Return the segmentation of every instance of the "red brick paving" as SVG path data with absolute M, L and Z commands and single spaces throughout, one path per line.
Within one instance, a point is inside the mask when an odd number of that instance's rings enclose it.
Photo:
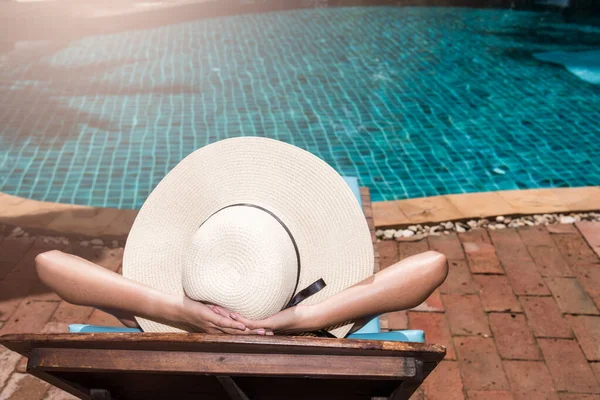
M 556 393 L 552 379 L 544 362 L 540 361 L 504 361 L 504 366 L 511 388 L 515 391 L 516 397 L 520 398 L 529 399 L 537 394 L 541 394 Z
M 527 324 L 526 318 L 523 314 L 509 313 L 489 313 L 489 320 L 490 324 L 500 356 L 505 359 L 532 360 L 536 360 L 540 359 L 540 353 L 533 336 Z
M 572 334 L 558 306 L 552 297 L 521 296 L 520 301 L 527 317 L 529 325 L 535 337 L 545 337 L 570 338 Z
M 600 224 L 593 223 L 589 222 L 579 222 L 575 224 L 579 230 L 588 243 L 598 256 L 600 256 Z
M 399 330 L 408 329 L 408 316 L 406 311 L 400 311 L 398 312 L 394 312 L 385 314 L 385 318 L 387 322 L 387 329 L 392 330 Z
M 439 289 L 436 289 L 425 302 L 413 309 L 417 311 L 430 312 L 443 312 L 444 308 Z
M 29 374 L 14 372 L 4 387 L 0 394 L 3 399 L 20 400 L 42 400 L 45 394 L 51 386 L 49 384 L 36 378 Z
M 568 315 L 566 318 L 574 332 L 577 339 L 586 357 L 590 361 L 600 361 L 600 317 L 594 316 L 576 316 Z
M 539 225 L 537 226 L 529 226 L 523 227 L 518 229 L 518 233 L 521 238 L 523 244 L 528 247 L 531 246 L 553 246 L 553 241 L 545 225 Z
M 398 247 L 395 241 L 384 241 L 379 243 L 380 245 L 378 249 L 380 267 L 385 268 L 397 262 L 398 260 Z
M 566 261 L 562 257 L 560 253 L 556 247 L 545 246 L 528 246 L 527 248 L 535 264 L 540 275 L 544 277 L 570 277 L 574 276 Z
M 429 249 L 442 253 L 446 256 L 448 260 L 465 260 L 466 258 L 462 245 L 456 233 L 450 233 L 452 234 L 437 236 L 428 236 Z
M 467 392 L 468 400 L 514 400 L 513 394 L 508 391 L 485 391 L 471 390 Z
M 86 323 L 91 325 L 110 326 L 124 326 L 118 319 L 111 315 L 106 313 L 99 310 L 94 310 L 89 318 Z
M 598 315 L 599 313 L 591 298 L 588 295 L 579 281 L 573 278 L 547 278 L 546 282 L 561 309 L 564 313 L 577 314 L 585 314 Z
M 423 239 L 418 241 L 408 241 L 398 242 L 398 254 L 399 260 L 406 258 L 413 255 L 419 254 L 428 250 L 429 248 L 428 241 Z
M 483 230 L 474 230 L 464 233 L 460 233 L 459 237 L 463 245 L 464 250 L 468 260 L 470 269 L 472 273 L 491 273 L 504 274 L 502 267 L 496 254 L 496 250 L 492 244 L 487 231 Z
M 425 329 L 427 340 L 448 346 L 446 359 L 430 376 L 412 399 L 484 399 L 488 400 L 527 399 L 600 399 L 600 316 L 596 315 L 600 304 L 600 258 L 593 248 L 600 240 L 600 224 L 553 225 L 491 231 L 478 230 L 465 233 L 435 236 L 416 241 L 383 241 L 376 244 L 381 267 L 385 267 L 411 255 L 431 249 L 444 253 L 449 260 L 450 274 L 447 282 L 422 305 L 413 310 L 388 314 L 382 326 L 391 329 Z M 65 303 L 41 285 L 32 273 L 34 248 L 49 248 L 31 238 L 6 238 L 0 242 L 0 334 L 20 331 L 65 332 L 69 323 L 118 324 L 117 320 L 102 312 Z M 25 366 L 18 355 L 0 347 L 0 397 L 55 400 L 72 398 L 56 388 L 52 388 L 21 372 Z M 99 249 L 70 245 L 65 249 L 113 270 L 119 270 L 123 249 Z
M 491 334 L 486 316 L 481 306 L 479 296 L 475 295 L 443 295 L 443 301 L 447 310 L 450 329 L 453 335 L 489 335 Z
M 572 266 L 582 264 L 598 264 L 598 255 L 593 251 L 588 242 L 587 243 L 583 236 L 578 233 L 570 233 L 568 234 L 556 234 L 552 236 L 557 247 L 567 262 Z
M 502 275 L 474 275 L 473 279 L 479 285 L 479 294 L 482 304 L 484 310 L 488 312 L 492 311 L 503 312 L 509 312 L 507 311 L 517 312 L 521 312 L 521 307 L 515 295 L 507 277 Z
M 461 383 L 460 370 L 457 362 L 453 361 L 442 361 L 423 384 L 423 389 L 426 395 L 426 399 L 435 399 L 458 400 L 464 399 L 464 390 Z
M 455 360 L 456 356 L 453 345 L 450 330 L 446 319 L 446 315 L 439 313 L 432 314 L 428 313 L 408 311 L 409 325 L 409 329 L 422 330 L 427 333 L 427 341 L 438 344 L 444 345 L 447 349 L 446 360 Z
M 446 280 L 440 288 L 440 293 L 445 294 L 476 294 L 478 290 L 471 274 L 466 260 L 449 260 L 449 272 Z
M 582 394 L 575 394 L 564 393 L 560 394 L 560 400 L 600 400 L 600 396 L 598 395 Z
M 482 390 L 508 390 L 509 387 L 499 354 L 498 354 L 494 339 L 474 336 L 469 337 L 454 337 L 454 343 L 457 353 L 465 389 Z
M 600 388 L 591 368 L 589 364 L 585 358 L 577 341 L 565 339 L 539 339 L 538 344 L 542 351 L 545 360 L 557 390 L 580 393 L 600 393 Z
M 51 317 L 58 306 L 58 302 L 48 301 L 32 301 L 26 298 L 19 306 L 12 315 L 9 320 L 5 323 L 0 331 L 0 334 L 19 333 L 36 333 L 41 331 L 46 323 Z
M 497 231 L 491 231 L 490 234 L 497 252 L 498 256 L 511 283 L 514 292 L 518 295 L 541 295 L 550 294 L 541 276 L 538 271 L 535 263 L 529 254 L 517 231 L 513 229 L 505 229 Z
M 575 273 L 577 278 L 588 294 L 594 299 L 600 296 L 600 268 L 598 268 L 598 264 L 578 264 L 571 267 Z M 596 301 L 596 305 L 598 304 Z
M 600 363 L 590 363 L 591 367 L 595 375 L 597 380 L 600 382 Z

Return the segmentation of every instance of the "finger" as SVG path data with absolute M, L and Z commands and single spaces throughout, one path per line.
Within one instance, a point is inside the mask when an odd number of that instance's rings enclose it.
M 266 329 L 269 328 L 268 325 L 267 320 L 251 320 L 244 317 L 236 313 L 230 313 L 229 317 L 234 320 L 242 323 L 247 327 L 251 329 L 255 329 L 264 328 Z
M 267 332 L 263 329 L 252 330 L 247 328 L 243 331 L 241 331 L 236 329 L 224 328 L 220 328 L 220 332 L 229 334 L 238 335 L 259 335 L 263 336 L 267 334 Z
M 247 328 L 246 327 L 243 323 L 224 317 L 216 317 L 212 322 L 219 328 L 226 328 L 235 329 L 243 331 Z
M 227 318 L 231 318 L 230 315 L 232 313 L 228 310 L 220 306 L 214 306 L 213 311 L 214 311 L 218 314 Z

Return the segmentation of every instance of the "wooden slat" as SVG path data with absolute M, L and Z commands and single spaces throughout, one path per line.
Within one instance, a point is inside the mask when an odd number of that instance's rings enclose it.
M 40 369 L 47 372 L 60 371 L 73 371 L 95 373 L 117 372 L 122 371 L 136 372 L 193 373 L 223 375 L 303 377 L 321 378 L 325 377 L 371 379 L 408 379 L 417 377 L 421 370 L 417 371 L 416 363 L 413 358 L 395 357 L 342 356 L 320 355 L 276 354 L 265 355 L 260 353 L 256 354 L 152 351 L 40 348 L 32 350 L 30 357 L 32 368 Z
M 272 354 L 277 353 L 327 355 L 359 355 L 416 357 L 425 362 L 439 362 L 444 356 L 446 351 L 444 346 L 434 344 L 338 339 L 303 337 L 265 336 L 191 334 L 179 333 L 62 333 L 58 334 L 11 334 L 0 336 L 0 344 L 27 357 L 32 348 L 70 348 L 128 350 L 175 351 L 194 351 L 238 353 L 251 353 Z

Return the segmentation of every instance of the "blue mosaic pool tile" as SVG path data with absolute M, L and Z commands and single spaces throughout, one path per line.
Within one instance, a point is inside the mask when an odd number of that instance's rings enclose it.
M 452 8 L 354 7 L 310 9 L 212 18 L 140 30 L 79 38 L 58 49 L 53 43 L 25 63 L 18 53 L 4 55 L 0 78 L 0 191 L 42 200 L 121 208 L 139 208 L 149 193 L 171 168 L 192 151 L 216 140 L 243 135 L 266 136 L 296 144 L 325 160 L 342 175 L 357 176 L 361 185 L 369 186 L 374 201 L 457 193 L 547 187 L 600 185 L 600 87 L 581 81 L 561 67 L 537 61 L 531 54 L 543 51 L 578 51 L 600 47 L 600 29 L 563 23 L 557 14 Z

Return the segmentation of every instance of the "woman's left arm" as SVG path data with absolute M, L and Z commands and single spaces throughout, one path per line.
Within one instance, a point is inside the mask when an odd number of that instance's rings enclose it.
M 259 327 L 269 329 L 276 332 L 287 333 L 313 331 L 337 325 L 347 321 L 354 321 L 369 316 L 374 316 L 389 312 L 413 308 L 425 301 L 437 287 L 441 285 L 446 278 L 448 271 L 446 258 L 443 254 L 433 251 L 429 251 L 418 255 L 412 256 L 384 269 L 363 281 L 315 305 L 299 305 L 282 311 L 261 321 L 250 321 L 236 314 L 232 316 L 250 328 Z

